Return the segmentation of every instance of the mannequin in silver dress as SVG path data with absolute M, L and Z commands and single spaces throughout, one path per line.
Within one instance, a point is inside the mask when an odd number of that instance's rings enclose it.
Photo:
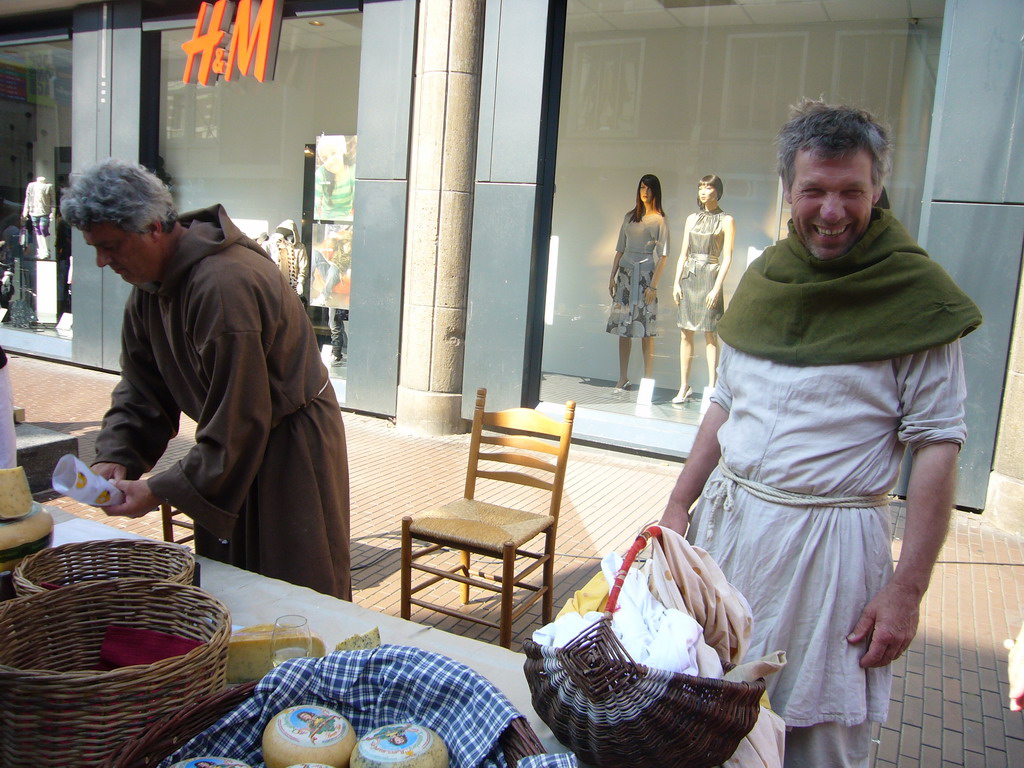
M 705 335 L 709 387 L 715 386 L 719 350 L 717 332 L 717 324 L 724 311 L 723 286 L 731 265 L 735 236 L 735 220 L 720 208 L 719 201 L 723 194 L 724 184 L 718 176 L 712 174 L 702 177 L 698 184 L 698 210 L 687 218 L 674 282 L 673 296 L 679 307 L 678 325 L 681 331 L 680 348 L 680 390 L 671 402 L 681 404 L 692 394 L 689 379 L 694 348 L 694 333 L 700 331 Z

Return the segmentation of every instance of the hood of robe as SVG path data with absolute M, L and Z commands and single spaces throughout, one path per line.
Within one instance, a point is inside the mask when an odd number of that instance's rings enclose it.
M 210 207 L 182 214 L 177 221 L 185 229 L 161 282 L 141 287 L 152 292 L 167 294 L 176 291 L 183 279 L 199 261 L 220 252 L 233 245 L 246 247 L 263 258 L 270 258 L 256 242 L 246 235 L 232 222 L 222 205 L 217 204 Z

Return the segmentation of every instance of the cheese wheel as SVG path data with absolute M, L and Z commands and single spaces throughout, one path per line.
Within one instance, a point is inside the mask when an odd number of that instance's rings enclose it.
M 0 520 L 0 572 L 12 569 L 25 557 L 49 546 L 52 540 L 54 523 L 49 513 L 39 505 L 35 505 L 28 514 L 16 520 Z
M 0 469 L 0 519 L 9 519 L 21 517 L 27 514 L 31 511 L 33 500 L 27 477 L 23 468 L 19 467 Z
M 427 727 L 409 723 L 399 723 L 378 728 L 363 736 L 357 743 L 351 759 L 351 768 L 439 768 L 448 768 L 449 762 L 447 749 L 443 741 L 437 733 Z
M 283 768 L 302 763 L 320 763 L 336 768 L 348 768 L 350 756 L 356 741 L 356 735 L 350 723 L 339 713 L 326 707 L 310 704 L 286 708 L 273 717 L 264 729 L 262 740 L 262 749 L 266 768 Z
M 273 633 L 273 624 L 251 626 L 235 631 L 229 640 L 227 676 L 228 683 L 239 683 L 259 680 L 272 669 L 271 654 L 271 641 Z M 311 656 L 320 657 L 325 655 L 326 650 L 324 640 L 315 633 L 311 633 Z
M 231 758 L 216 756 L 200 756 L 177 762 L 171 765 L 170 768 L 252 768 L 248 764 Z
M 287 767 L 290 768 L 333 768 L 325 764 L 319 763 L 302 763 Z

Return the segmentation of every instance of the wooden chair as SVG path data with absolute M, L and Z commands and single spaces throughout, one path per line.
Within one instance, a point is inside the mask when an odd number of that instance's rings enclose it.
M 160 506 L 163 540 L 167 542 L 182 544 L 194 541 L 194 523 L 188 518 L 182 515 L 183 519 L 176 516 L 180 514 L 170 504 L 162 503 Z M 174 528 L 180 528 L 192 532 L 179 539 L 175 539 L 174 534 Z
M 575 408 L 573 400 L 566 403 L 564 421 L 555 420 L 533 409 L 519 408 L 485 413 L 486 389 L 477 391 L 464 498 L 402 520 L 401 616 L 409 620 L 413 605 L 499 629 L 499 643 L 507 649 L 511 644 L 513 622 L 541 598 L 543 623 L 551 622 L 553 606 L 555 541 Z M 414 597 L 418 593 L 443 579 L 459 582 L 463 606 L 469 603 L 470 586 L 498 593 L 502 597 L 498 622 Z M 512 484 L 530 486 L 549 492 L 550 501 L 545 515 L 476 500 L 477 478 Z M 500 574 L 493 563 L 490 572 L 470 570 L 470 554 L 501 561 Z M 439 552 L 449 557 L 441 567 L 420 561 Z M 543 535 L 543 551 L 523 549 L 529 542 Z M 413 570 L 430 575 L 414 585 Z M 451 550 L 460 551 L 460 562 L 452 568 Z M 499 446 L 500 450 L 481 450 L 481 444 Z M 530 575 L 542 568 L 540 583 Z M 413 540 L 426 543 L 414 551 Z M 502 433 L 482 434 L 485 427 Z M 516 603 L 515 590 L 524 591 Z M 534 435 L 557 438 L 555 442 Z

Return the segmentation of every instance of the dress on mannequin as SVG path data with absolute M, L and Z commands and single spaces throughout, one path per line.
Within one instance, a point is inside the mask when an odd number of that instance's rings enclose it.
M 684 330 L 710 332 L 716 331 L 718 321 L 724 312 L 724 301 L 720 291 L 712 307 L 707 307 L 706 298 L 715 285 L 721 265 L 720 259 L 725 237 L 723 221 L 727 214 L 719 208 L 715 213 L 703 210 L 696 213 L 697 219 L 690 232 L 687 258 L 689 273 L 681 282 L 682 300 L 679 305 L 678 327 Z
M 645 299 L 645 290 L 654 287 L 653 277 L 657 260 L 667 255 L 668 239 L 668 228 L 664 217 L 656 213 L 644 215 L 642 221 L 634 222 L 629 220 L 631 214 L 626 214 L 620 232 L 616 250 L 622 252 L 615 278 L 615 290 L 612 299 L 612 306 L 606 330 L 611 334 L 630 337 L 657 336 L 657 300 L 649 304 Z

